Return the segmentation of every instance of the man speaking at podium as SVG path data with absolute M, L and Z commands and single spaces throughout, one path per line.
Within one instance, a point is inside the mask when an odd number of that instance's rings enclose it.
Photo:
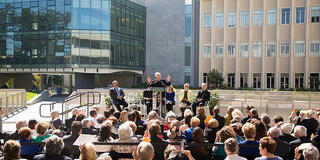
M 167 80 L 168 81 L 164 80 L 161 80 L 161 74 L 158 72 L 155 73 L 156 80 L 151 81 L 151 79 L 149 76 L 147 79 L 148 87 L 166 87 L 171 85 L 171 79 L 170 75 L 168 75 Z
M 147 79 L 147 83 L 148 83 L 147 87 L 149 88 L 149 87 L 153 88 L 152 87 L 158 88 L 159 87 L 166 87 L 171 85 L 171 78 L 168 74 L 167 81 L 165 80 L 161 80 L 161 74 L 158 72 L 155 73 L 156 80 L 151 81 L 151 79 L 149 76 Z M 157 101 L 156 102 L 156 106 L 159 106 L 160 102 L 160 98 L 158 93 L 156 96 Z M 165 98 L 165 92 L 162 92 L 161 96 L 162 98 L 163 99 Z M 163 101 L 162 99 L 162 104 L 164 104 L 164 99 Z M 148 110 L 150 110 L 149 108 Z

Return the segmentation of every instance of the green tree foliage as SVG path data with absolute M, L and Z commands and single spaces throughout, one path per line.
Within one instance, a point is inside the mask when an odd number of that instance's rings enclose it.
M 215 89 L 219 88 L 223 88 L 224 86 L 224 77 L 223 79 L 222 74 L 215 69 L 213 69 L 209 72 L 208 77 L 208 79 L 209 87 Z

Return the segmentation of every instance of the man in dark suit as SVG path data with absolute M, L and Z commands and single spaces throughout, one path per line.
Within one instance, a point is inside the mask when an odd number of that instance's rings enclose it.
M 70 132 L 71 128 L 71 126 L 73 122 L 74 121 L 76 116 L 79 112 L 79 110 L 77 109 L 73 109 L 72 112 L 72 117 L 65 120 L 65 124 L 68 132 Z
M 64 147 L 62 151 L 62 154 L 67 156 L 73 159 L 79 157 L 80 153 L 79 149 L 78 148 L 80 147 L 73 145 L 73 144 L 82 132 L 82 126 L 81 122 L 77 121 L 74 121 L 71 126 L 71 135 L 67 135 L 63 137 L 64 145 Z
M 112 82 L 113 87 L 110 90 L 110 96 L 113 101 L 113 103 L 117 108 L 120 113 L 122 110 L 123 109 L 119 106 L 122 105 L 123 107 L 127 107 L 128 105 L 128 104 L 125 100 L 124 98 L 125 94 L 122 89 L 118 87 L 118 82 L 116 80 Z
M 307 112 L 307 116 L 306 120 L 304 117 L 304 113 L 300 113 L 300 114 L 297 120 L 297 125 L 301 125 L 305 127 L 306 127 L 307 131 L 307 138 L 309 138 L 310 139 L 312 134 L 316 135 L 314 134 L 316 133 L 316 129 L 318 126 L 319 125 L 317 120 L 314 118 L 316 114 L 315 111 L 311 110 Z
M 303 143 L 311 143 L 311 141 L 308 137 L 307 139 L 307 129 L 303 126 L 299 125 L 294 128 L 294 136 L 298 139 L 296 140 L 295 140 L 289 143 L 289 160 L 294 159 L 295 151 L 296 147 L 300 146 Z
M 88 118 L 84 119 L 81 121 L 83 127 L 82 128 L 82 134 L 98 135 L 96 134 L 98 134 L 98 130 L 93 127 L 94 125 L 94 123 Z
M 192 105 L 192 109 L 195 116 L 196 114 L 196 110 L 197 106 L 204 106 L 206 103 L 207 102 L 210 100 L 210 93 L 207 89 L 207 85 L 208 84 L 204 83 L 202 85 L 202 90 L 198 92 L 198 94 L 196 98 L 196 103 L 195 101 Z
M 145 89 L 143 92 L 143 94 L 144 102 L 147 107 L 147 113 L 149 113 L 152 109 L 153 102 L 151 101 L 153 101 L 152 96 L 152 91 L 149 86 L 146 91 Z
M 253 106 L 247 105 L 245 107 L 246 110 L 245 110 L 247 114 L 247 117 L 244 117 L 242 121 L 242 124 L 244 124 L 251 118 L 250 115 L 250 110 L 254 108 Z
M 161 80 L 161 74 L 158 72 L 155 73 L 156 80 L 151 81 L 151 79 L 149 76 L 147 79 L 148 87 L 166 87 L 171 85 L 171 78 L 168 74 L 167 81 L 165 80 Z
M 271 137 L 274 141 L 275 139 L 276 145 L 276 149 L 274 153 L 276 155 L 281 157 L 285 160 L 288 160 L 289 156 L 288 158 L 289 148 L 289 144 L 286 142 L 279 139 L 280 134 L 280 130 L 276 127 L 273 127 L 269 129 L 268 134 L 269 132 L 269 137 Z
M 225 120 L 224 117 L 223 117 L 219 115 L 220 109 L 220 107 L 219 106 L 215 106 L 213 110 L 213 115 L 214 113 L 213 118 L 215 118 L 219 123 L 218 129 L 220 129 L 224 127 Z

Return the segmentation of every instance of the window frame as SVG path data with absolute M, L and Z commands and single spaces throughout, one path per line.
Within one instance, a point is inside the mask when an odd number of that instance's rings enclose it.
M 275 58 L 277 54 L 277 51 L 276 42 L 267 42 L 266 47 L 266 58 Z M 268 55 L 268 49 L 270 48 L 268 48 L 270 45 L 274 45 L 274 53 L 273 51 L 269 57 Z M 272 54 L 273 53 L 275 54 Z
M 240 50 L 239 55 L 240 53 L 240 58 L 249 58 L 250 55 L 249 50 L 249 43 L 240 43 Z M 247 54 L 248 55 L 242 56 L 243 55 L 242 52 L 243 54 L 242 47 L 243 46 L 247 46 L 247 52 L 246 50 Z
M 291 23 L 291 8 L 281 8 L 281 24 L 284 25 L 290 25 Z M 283 10 L 288 9 L 289 11 L 289 18 L 286 16 L 288 16 L 286 11 Z M 284 23 L 283 22 L 283 13 L 285 18 Z M 287 20 L 288 18 L 288 22 L 287 24 Z
M 211 28 L 212 26 L 212 17 L 211 13 L 204 13 L 204 21 L 203 28 Z M 206 18 L 210 18 L 210 24 L 208 24 L 206 23 L 208 19 Z M 206 17 L 209 16 L 211 17 Z
M 253 25 L 256 26 L 263 26 L 263 10 L 256 10 L 254 11 L 253 20 Z M 261 17 L 261 21 L 260 19 Z
M 280 44 L 280 56 L 283 57 L 289 57 L 290 55 L 290 49 L 291 51 L 290 45 L 290 41 L 281 41 Z M 283 51 L 282 48 L 285 43 L 289 44 L 288 45 L 288 53 L 285 54 L 281 51 Z
M 310 13 L 310 23 L 320 23 L 320 6 L 311 6 Z M 318 18 L 318 21 L 312 22 L 313 15 L 312 14 L 314 10 L 318 11 L 319 13 L 319 15 L 315 17 L 319 17 Z
M 309 50 L 310 56 L 315 57 L 319 57 L 320 55 L 320 40 L 312 40 L 314 41 L 310 41 L 310 46 Z M 312 49 L 311 45 L 313 45 L 311 44 L 318 45 L 318 52 L 313 51 L 313 53 L 311 49 Z
M 215 19 L 216 17 L 215 21 L 216 25 L 215 23 L 216 28 L 224 28 L 224 12 L 216 12 L 216 14 Z M 222 25 L 219 23 L 216 22 L 222 22 Z
M 294 53 L 295 57 L 303 57 L 307 54 L 304 53 L 306 52 L 305 49 L 305 41 L 295 41 L 295 52 Z M 303 44 L 303 48 L 304 46 L 303 50 L 304 48 L 303 55 L 300 55 L 300 51 L 298 55 L 297 53 L 297 44 Z
M 240 27 L 248 27 L 250 23 L 250 11 L 240 11 Z M 245 23 L 244 25 L 242 20 L 246 20 Z
M 301 7 L 296 7 L 295 10 L 296 8 L 296 12 L 295 21 L 296 19 L 295 23 L 298 24 L 305 24 L 305 10 L 305 6 Z M 298 15 L 298 11 L 298 9 L 302 9 L 303 8 L 304 9 L 303 12 L 303 22 L 301 22 L 301 17 L 302 19 L 301 12 L 300 10 L 299 13 Z M 299 14 L 300 22 L 296 22 L 298 21 L 298 16 Z
M 203 58 L 206 59 L 210 59 L 212 54 L 212 49 L 211 44 L 204 44 L 203 47 Z M 206 52 L 206 48 L 209 48 L 210 50 L 210 52 Z
M 236 12 L 229 12 L 228 15 L 228 28 L 231 28 L 236 27 L 237 23 L 237 19 Z
M 261 58 L 263 55 L 263 46 L 262 42 L 257 42 L 259 41 L 253 43 L 253 57 L 257 58 Z M 256 45 L 260 45 L 261 46 L 259 56 L 256 56 L 255 51 L 255 47 Z
M 228 56 L 234 58 L 236 57 L 236 47 L 235 43 L 229 43 L 228 46 Z M 231 54 L 230 54 L 229 50 L 229 46 L 233 46 L 233 48 L 234 52 Z
M 267 10 L 267 25 L 272 26 L 273 26 L 277 25 L 277 10 L 275 9 L 271 9 Z M 274 17 L 274 22 L 269 19 L 272 19 L 273 20 Z M 269 22 L 273 22 L 274 23 L 269 23 Z
M 224 49 L 223 43 L 217 43 L 215 46 L 215 52 L 214 57 L 219 57 L 219 58 L 223 57 Z M 217 50 L 219 51 L 223 51 L 221 53 L 217 52 Z M 221 48 L 223 50 L 220 50 L 220 46 Z M 219 50 L 218 48 L 219 46 Z M 220 54 L 217 54 L 218 53 Z

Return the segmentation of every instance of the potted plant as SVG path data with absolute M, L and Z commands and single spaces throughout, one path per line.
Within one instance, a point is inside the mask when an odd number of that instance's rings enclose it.
M 216 92 L 214 92 L 210 94 L 210 99 L 208 103 L 209 108 L 211 116 L 213 114 L 212 111 L 214 107 L 219 105 L 221 100 L 222 100 L 221 96 Z
M 105 97 L 105 102 L 107 110 L 108 108 L 112 108 L 113 103 L 111 98 L 109 94 L 106 94 Z

